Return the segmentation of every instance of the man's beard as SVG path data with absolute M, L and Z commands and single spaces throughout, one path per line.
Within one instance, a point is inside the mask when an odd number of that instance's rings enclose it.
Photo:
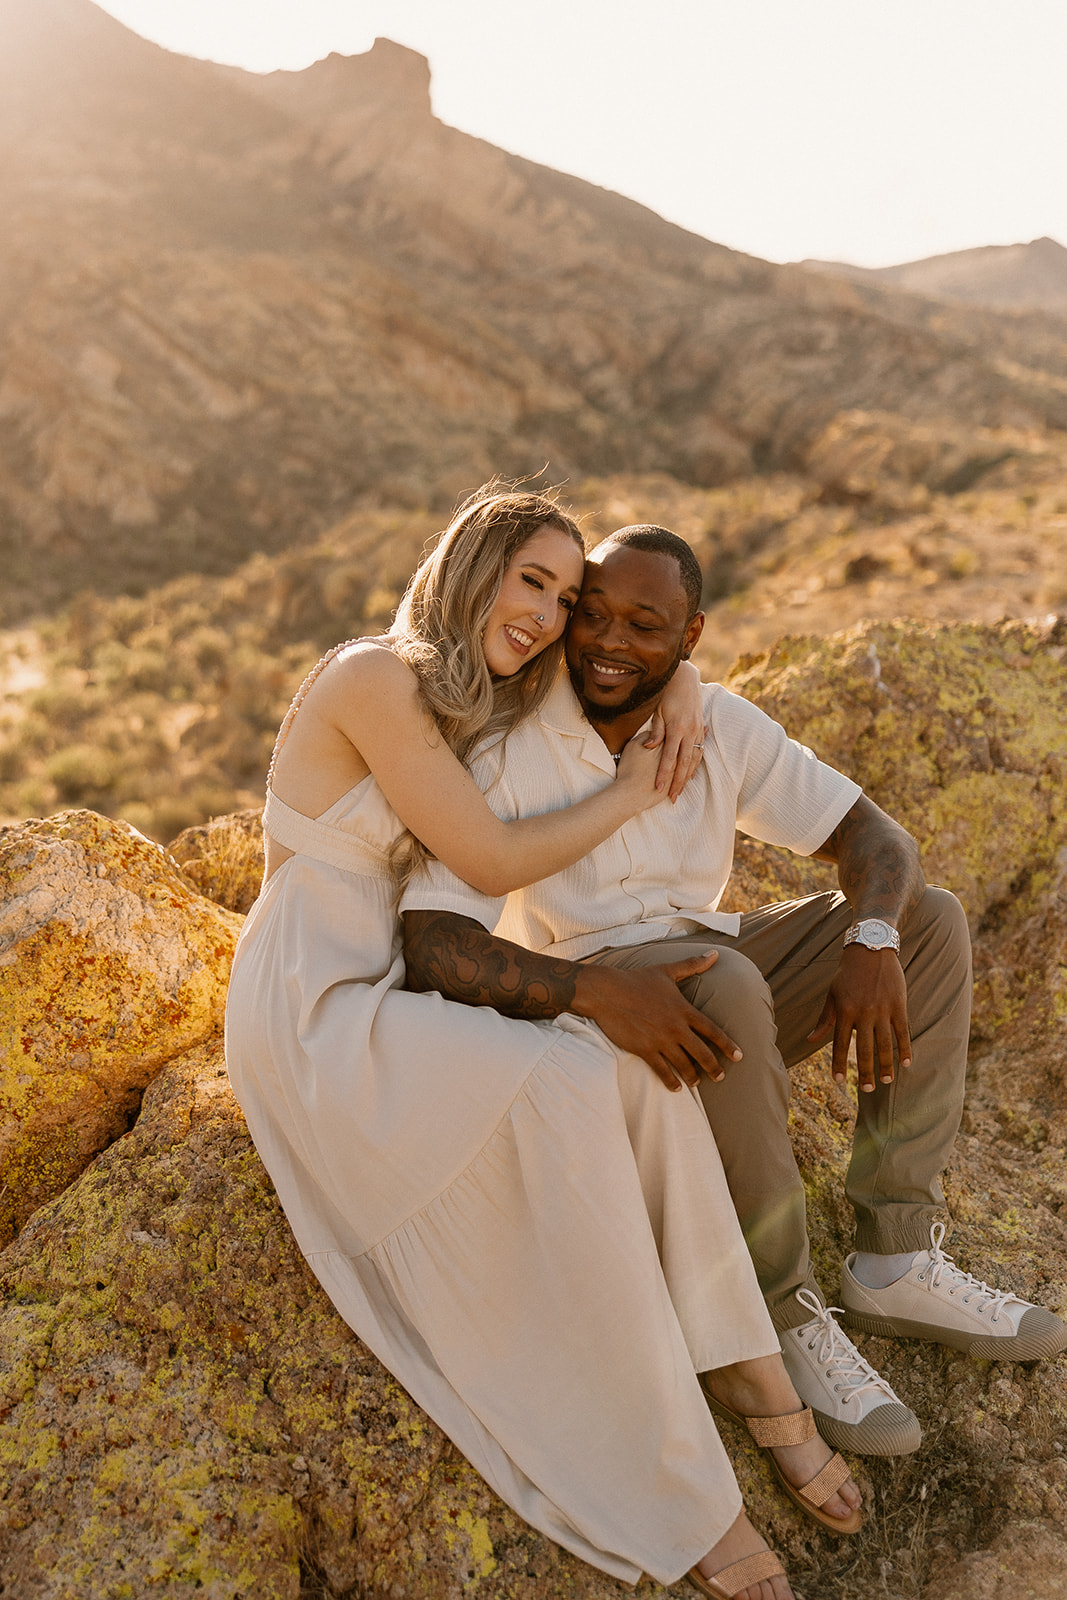
M 618 704 L 605 706 L 587 701 L 582 691 L 582 675 L 580 666 L 574 667 L 567 660 L 567 667 L 572 685 L 588 721 L 593 724 L 609 724 L 649 704 L 649 714 L 669 683 L 683 658 L 684 639 L 679 645 L 675 659 L 668 670 L 655 679 L 648 680 L 636 686 L 627 697 Z

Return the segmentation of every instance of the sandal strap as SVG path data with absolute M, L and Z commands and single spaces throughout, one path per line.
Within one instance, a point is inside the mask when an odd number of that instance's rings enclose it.
M 817 1507 L 821 1507 L 850 1475 L 850 1470 L 839 1453 L 835 1453 L 817 1475 L 799 1490 L 799 1493 Z
M 770 1448 L 803 1444 L 815 1437 L 817 1430 L 811 1408 L 806 1406 L 800 1412 L 774 1417 L 745 1417 L 744 1422 L 756 1444 L 762 1448 Z
M 756 1583 L 784 1573 L 784 1569 L 778 1557 L 769 1549 L 744 1558 L 714 1574 L 714 1580 L 724 1591 L 731 1596 Z

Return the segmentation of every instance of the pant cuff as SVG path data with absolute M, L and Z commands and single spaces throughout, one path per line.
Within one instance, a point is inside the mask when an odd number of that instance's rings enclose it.
M 931 1248 L 931 1227 L 939 1221 L 948 1222 L 947 1214 L 942 1208 L 930 1207 L 911 1207 L 886 1215 L 881 1213 L 874 1219 L 857 1223 L 855 1238 L 855 1250 L 884 1255 L 902 1254 Z
M 785 1295 L 773 1300 L 769 1296 L 767 1302 L 768 1310 L 776 1332 L 781 1333 L 793 1328 L 801 1326 L 812 1320 L 812 1312 L 796 1299 L 796 1288 L 792 1288 Z M 809 1276 L 799 1287 L 810 1291 L 821 1305 L 825 1306 L 827 1302 L 813 1277 Z

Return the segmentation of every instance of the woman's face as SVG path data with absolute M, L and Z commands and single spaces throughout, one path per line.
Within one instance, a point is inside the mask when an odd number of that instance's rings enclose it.
M 569 535 L 551 526 L 541 526 L 516 552 L 507 568 L 483 636 L 483 653 L 490 672 L 497 676 L 511 676 L 561 635 L 580 593 L 585 561 L 580 547 Z

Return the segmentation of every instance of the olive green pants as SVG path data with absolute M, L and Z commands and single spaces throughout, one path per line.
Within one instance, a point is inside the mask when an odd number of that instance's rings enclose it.
M 729 1186 L 772 1318 L 779 1330 L 809 1320 L 794 1294 L 800 1286 L 819 1292 L 811 1273 L 804 1190 L 787 1130 L 790 1086 L 787 1068 L 814 1052 L 806 1037 L 818 1020 L 854 914 L 842 894 L 831 892 L 744 913 L 737 938 L 710 931 L 598 952 L 588 960 L 623 968 L 680 960 L 714 946 L 720 954 L 712 969 L 682 984 L 682 992 L 742 1048 L 743 1061 L 727 1064 L 722 1083 L 702 1075 L 699 1091 L 720 1151 Z M 939 1178 L 947 1164 L 962 1114 L 972 986 L 969 935 L 962 907 L 949 891 L 930 887 L 903 929 L 900 956 L 906 977 L 913 1060 L 910 1069 L 897 1070 L 893 1083 L 860 1095 L 846 1193 L 856 1213 L 855 1248 L 889 1255 L 929 1247 L 931 1226 L 945 1202 Z

